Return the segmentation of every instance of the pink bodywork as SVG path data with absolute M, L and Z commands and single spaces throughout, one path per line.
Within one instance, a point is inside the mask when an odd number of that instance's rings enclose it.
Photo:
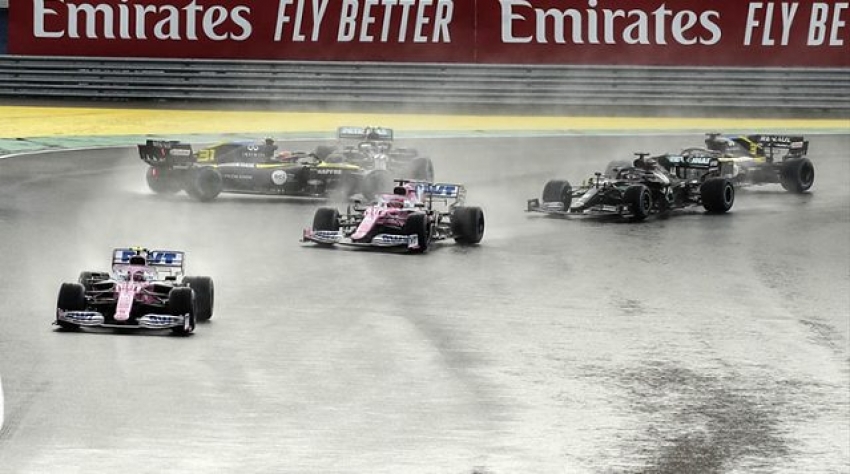
M 158 272 L 150 267 L 141 265 L 120 265 L 113 268 L 117 282 L 114 287 L 117 303 L 114 319 L 117 321 L 127 321 L 130 317 L 133 305 L 137 301 L 144 303 L 152 303 L 156 302 L 156 298 L 145 291 L 152 283 L 156 278 Z M 134 280 L 133 275 L 140 275 L 144 277 L 143 281 Z
M 364 238 L 377 225 L 387 225 L 391 226 L 402 227 L 411 213 L 418 210 L 415 204 L 422 203 L 420 190 L 411 185 L 405 185 L 406 195 L 388 194 L 384 194 L 380 195 L 376 203 L 365 210 L 363 219 L 356 230 L 350 237 L 355 240 Z

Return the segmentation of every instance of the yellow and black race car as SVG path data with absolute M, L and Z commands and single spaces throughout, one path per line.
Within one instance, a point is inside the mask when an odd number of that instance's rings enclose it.
M 386 169 L 369 168 L 330 156 L 321 158 L 315 153 L 280 151 L 271 138 L 261 142 L 225 142 L 195 151 L 190 144 L 173 141 L 161 141 L 149 140 L 138 148 L 141 159 L 149 165 L 146 177 L 150 189 L 159 194 L 173 194 L 184 190 L 191 196 L 201 201 L 210 201 L 223 192 L 320 197 L 332 196 L 346 198 L 359 194 L 367 199 L 392 187 L 392 177 Z
M 682 151 L 682 155 L 695 155 L 709 154 L 717 157 L 720 163 L 720 175 L 731 180 L 735 184 L 739 186 L 778 183 L 789 192 L 800 193 L 806 192 L 813 186 L 815 174 L 813 163 L 807 157 L 809 142 L 800 136 L 760 134 L 756 135 L 725 135 L 717 133 L 708 133 L 705 140 L 706 148 L 691 148 Z

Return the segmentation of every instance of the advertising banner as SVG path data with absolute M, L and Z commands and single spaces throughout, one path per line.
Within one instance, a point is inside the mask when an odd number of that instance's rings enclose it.
M 699 0 L 225 0 L 17 0 L 10 5 L 9 53 L 25 55 L 226 59 L 541 64 L 713 66 L 753 66 L 850 67 L 850 0 L 815 2 L 707 2 Z
M 850 2 L 769 2 L 682 0 L 586 0 L 582 1 L 546 0 L 479 0 L 478 24 L 490 27 L 477 29 L 477 62 L 489 63 L 729 66 L 821 66 L 850 67 Z

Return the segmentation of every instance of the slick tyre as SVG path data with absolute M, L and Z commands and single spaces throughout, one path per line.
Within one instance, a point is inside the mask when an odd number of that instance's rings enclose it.
M 652 197 L 651 192 L 647 186 L 641 184 L 628 187 L 624 194 L 624 201 L 630 212 L 632 220 L 639 221 L 646 219 L 650 215 L 652 208 Z
M 194 198 L 203 202 L 207 202 L 216 198 L 221 192 L 223 188 L 223 179 L 220 173 L 216 169 L 209 167 L 202 167 L 190 171 L 187 187 L 187 193 Z
M 82 284 L 76 283 L 63 283 L 60 288 L 57 300 L 57 310 L 70 311 L 83 311 L 86 309 L 85 290 Z M 56 323 L 63 329 L 72 330 L 79 329 L 78 325 L 58 320 L 57 318 Z
M 196 323 L 196 307 L 195 294 L 193 289 L 188 287 L 178 287 L 172 289 L 169 295 L 167 306 L 169 313 L 173 315 L 182 315 L 187 316 L 183 326 L 172 328 L 172 332 L 179 336 L 187 336 L 194 331 Z
M 427 157 L 418 157 L 411 161 L 409 175 L 413 180 L 429 182 L 430 184 L 434 179 L 434 168 L 432 160 Z
M 340 216 L 339 211 L 335 208 L 323 207 L 316 210 L 313 221 L 312 228 L 315 231 L 339 231 L 340 227 Z
M 459 207 L 455 208 L 451 216 L 451 225 L 453 237 L 456 243 L 464 245 L 472 245 L 480 243 L 484 235 L 485 223 L 484 214 L 482 209 L 478 207 Z
M 182 282 L 194 291 L 195 305 L 196 312 L 195 317 L 196 321 L 207 321 L 212 318 L 214 310 L 214 283 L 212 278 L 204 276 L 196 276 L 192 277 L 185 277 Z
M 430 245 L 431 235 L 428 219 L 426 214 L 422 213 L 414 213 L 409 215 L 403 227 L 402 231 L 403 235 L 416 235 L 417 237 L 419 248 L 413 251 L 415 253 L 423 253 L 427 251 Z
M 545 184 L 542 195 L 542 203 L 561 203 L 563 206 L 563 211 L 568 211 L 571 205 L 572 197 L 572 188 L 569 182 L 565 180 L 550 180 Z
M 181 175 L 173 169 L 164 167 L 148 167 L 146 174 L 146 181 L 148 186 L 154 193 L 166 195 L 178 193 L 182 188 Z
M 780 182 L 783 188 L 788 191 L 794 193 L 805 193 L 812 187 L 815 176 L 815 171 L 812 162 L 807 158 L 794 158 L 783 161 L 780 173 Z
M 735 188 L 731 181 L 725 178 L 717 177 L 706 179 L 700 188 L 700 193 L 703 206 L 708 213 L 720 214 L 728 212 L 733 206 L 735 198 Z

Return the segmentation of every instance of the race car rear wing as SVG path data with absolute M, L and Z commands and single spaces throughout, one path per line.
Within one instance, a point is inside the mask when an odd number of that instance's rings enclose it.
M 138 146 L 139 154 L 141 159 L 151 166 L 166 166 L 173 167 L 188 166 L 196 161 L 194 155 L 191 145 L 177 141 L 169 141 L 147 140 L 145 144 Z
M 720 154 L 714 151 L 705 149 L 692 149 L 688 152 L 680 154 L 668 154 L 660 156 L 658 159 L 659 164 L 671 174 L 681 179 L 685 179 L 689 180 L 696 179 L 702 180 L 711 176 L 719 176 L 720 172 Z
M 366 140 L 381 141 L 393 141 L 394 137 L 393 129 L 382 127 L 368 127 L 344 126 L 337 129 L 337 138 L 341 140 L 344 139 Z
M 423 190 L 425 195 L 428 196 L 440 198 L 458 198 L 465 195 L 466 190 L 464 186 L 460 184 L 440 183 L 431 183 L 433 184 L 426 185 Z
M 132 257 L 140 257 L 144 259 L 145 265 L 155 268 L 160 272 L 172 275 L 182 275 L 184 271 L 184 261 L 185 253 L 181 251 L 165 250 L 149 250 L 142 248 L 117 248 L 113 250 L 112 263 L 112 267 L 132 264 Z
M 787 156 L 792 157 L 801 157 L 807 155 L 809 142 L 801 136 L 773 135 L 753 135 L 748 137 L 750 140 L 759 144 L 764 148 L 766 155 L 773 156 L 774 150 L 788 150 Z
M 466 189 L 464 185 L 453 183 L 433 183 L 425 181 L 402 179 L 394 179 L 395 186 L 403 186 L 409 184 L 414 185 L 417 193 L 422 200 L 437 201 L 449 204 L 450 200 L 454 201 L 451 205 L 463 205 L 466 195 Z
M 663 167 L 668 169 L 677 168 L 700 169 L 708 169 L 719 168 L 720 164 L 718 154 L 708 150 L 702 150 L 704 153 L 673 154 L 662 155 L 658 160 Z
M 417 184 L 417 190 L 419 190 L 423 199 L 432 202 L 441 202 L 450 207 L 463 205 L 466 197 L 466 189 L 464 185 L 452 183 L 433 183 L 421 182 Z

